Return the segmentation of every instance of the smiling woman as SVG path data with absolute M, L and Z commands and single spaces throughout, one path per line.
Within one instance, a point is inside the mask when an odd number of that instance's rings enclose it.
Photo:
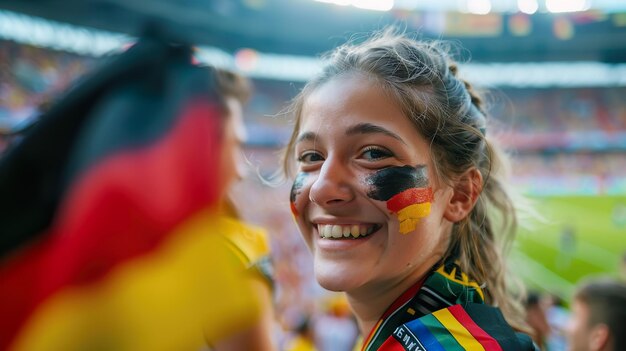
M 515 215 L 512 202 L 500 177 L 501 163 L 498 151 L 486 137 L 486 117 L 479 98 L 469 84 L 458 78 L 456 65 L 438 44 L 417 41 L 391 30 L 385 30 L 364 43 L 339 47 L 329 57 L 329 63 L 318 78 L 311 81 L 294 101 L 295 127 L 285 153 L 284 168 L 288 174 L 296 168 L 296 175 L 290 198 L 292 211 L 304 240 L 313 254 L 315 275 L 319 283 L 327 289 L 346 293 L 362 334 L 361 350 L 468 350 L 533 350 L 529 336 L 517 332 L 524 330 L 518 302 L 507 295 L 502 247 L 509 243 L 515 228 Z M 501 228 L 494 228 L 494 212 L 504 224 Z

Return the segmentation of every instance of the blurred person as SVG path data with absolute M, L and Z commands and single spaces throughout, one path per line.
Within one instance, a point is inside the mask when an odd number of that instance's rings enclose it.
M 534 350 L 531 337 L 518 331 L 526 330 L 521 302 L 508 294 L 503 248 L 511 241 L 516 225 L 515 210 L 503 176 L 506 161 L 488 136 L 486 115 L 481 100 L 470 84 L 459 78 L 457 66 L 441 45 L 412 39 L 391 29 L 382 31 L 361 44 L 345 44 L 330 54 L 322 72 L 304 87 L 292 106 L 295 117 L 294 130 L 285 152 L 284 169 L 288 175 L 295 168 L 297 172 L 290 196 L 291 209 L 302 236 L 313 255 L 315 275 L 321 286 L 329 290 L 345 292 L 363 338 L 357 347 L 362 350 L 463 350 Z
M 267 334 L 269 286 L 262 273 L 267 271 L 265 234 L 235 219 L 227 201 L 229 185 L 238 175 L 236 155 L 241 143 L 241 100 L 237 92 L 240 80 L 232 74 L 191 65 L 191 47 L 173 43 L 155 31 L 81 81 L 47 111 L 17 145 L 0 160 L 0 220 L 2 232 L 0 242 L 0 350 L 59 350 L 82 349 L 128 350 L 200 350 L 206 343 L 218 350 L 268 350 L 273 348 Z
M 550 327 L 550 334 L 548 335 L 547 342 L 548 350 L 553 351 L 565 351 L 567 348 L 567 339 L 565 332 L 570 315 L 569 309 L 567 308 L 564 300 L 557 293 L 546 293 L 542 298 L 542 307 L 546 316 L 546 318 Z
M 572 313 L 568 327 L 569 351 L 614 351 L 626 349 L 626 283 L 610 278 L 588 278 L 579 283 L 573 298 Z
M 626 227 L 626 204 L 622 203 L 623 202 L 618 202 L 613 206 L 611 215 L 612 221 L 615 226 L 619 228 Z
M 315 343 L 315 332 L 314 327 L 309 317 L 303 317 L 302 320 L 298 324 L 294 331 L 294 333 L 291 337 L 286 343 L 284 351 L 317 351 Z
M 532 338 L 536 345 L 545 350 L 547 345 L 547 340 L 551 330 L 546 316 L 545 311 L 540 302 L 540 294 L 536 292 L 529 292 L 527 296 L 525 305 L 526 315 L 526 320 L 529 326 L 533 329 Z
M 273 279 L 273 270 L 269 254 L 269 242 L 264 230 L 241 222 L 239 214 L 233 202 L 227 195 L 221 206 L 221 212 L 229 219 L 234 227 L 230 230 L 214 234 L 223 235 L 239 257 L 245 268 L 249 271 L 252 288 L 260 302 L 261 316 L 255 324 L 226 338 L 212 342 L 211 349 L 215 351 L 245 350 L 268 351 L 275 349 L 275 344 L 272 338 L 274 322 L 274 316 L 272 295 Z M 241 179 L 245 174 L 245 162 L 242 147 L 247 135 L 243 117 L 243 105 L 248 101 L 251 94 L 251 88 L 249 80 L 240 75 L 228 70 L 207 68 L 214 71 L 218 92 L 223 96 L 227 114 L 223 137 L 223 149 L 225 153 L 220 157 L 228 164 L 223 164 L 222 169 L 229 171 L 227 177 L 230 181 Z M 226 183 L 226 189 L 231 184 Z
M 320 351 L 351 351 L 358 336 L 358 329 L 344 294 L 334 294 L 329 297 L 326 300 L 321 314 L 315 318 L 316 333 L 317 341 Z
M 575 228 L 570 224 L 565 224 L 562 229 L 560 233 L 559 242 L 559 254 L 556 261 L 556 265 L 559 270 L 565 270 L 569 268 L 571 264 L 572 260 L 576 253 L 577 245 L 577 237 Z

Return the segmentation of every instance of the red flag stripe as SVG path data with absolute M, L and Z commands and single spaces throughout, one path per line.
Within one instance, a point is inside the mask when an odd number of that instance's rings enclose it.
M 390 211 L 397 212 L 402 209 L 410 205 L 424 203 L 433 201 L 432 189 L 430 188 L 414 188 L 408 189 L 400 193 L 395 195 L 387 201 L 387 207 Z
M 380 347 L 378 350 L 383 351 L 406 351 L 405 349 L 400 342 L 396 340 L 393 336 L 390 336 Z
M 503 351 L 501 347 L 497 341 L 483 330 L 481 327 L 476 324 L 463 308 L 461 305 L 455 305 L 448 308 L 450 312 L 458 322 L 462 324 L 479 343 L 484 347 L 486 351 Z

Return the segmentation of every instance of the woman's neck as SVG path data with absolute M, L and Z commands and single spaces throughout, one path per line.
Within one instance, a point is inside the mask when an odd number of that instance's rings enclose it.
M 415 272 L 409 276 L 397 281 L 391 281 L 379 282 L 374 286 L 368 285 L 354 291 L 346 292 L 347 298 L 358 324 L 361 335 L 365 338 L 376 325 L 380 319 L 390 306 L 406 291 L 424 278 L 431 268 L 419 272 Z
M 370 332 L 387 309 L 399 295 L 395 293 L 396 289 L 390 289 L 380 294 L 373 293 L 367 298 L 367 294 L 351 293 L 347 294 L 348 301 L 356 319 L 360 333 L 363 337 L 367 337 Z

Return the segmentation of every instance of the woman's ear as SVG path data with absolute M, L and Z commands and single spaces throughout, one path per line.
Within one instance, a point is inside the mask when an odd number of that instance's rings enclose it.
M 595 325 L 591 330 L 589 340 L 589 349 L 593 351 L 597 351 L 605 349 L 606 346 L 609 340 L 609 329 L 606 324 L 600 323 L 602 324 Z
M 444 214 L 444 218 L 454 223 L 458 222 L 467 217 L 473 208 L 482 190 L 483 184 L 483 178 L 481 173 L 476 168 L 472 168 L 456 179 L 456 180 L 453 186 L 453 193 L 446 207 Z

